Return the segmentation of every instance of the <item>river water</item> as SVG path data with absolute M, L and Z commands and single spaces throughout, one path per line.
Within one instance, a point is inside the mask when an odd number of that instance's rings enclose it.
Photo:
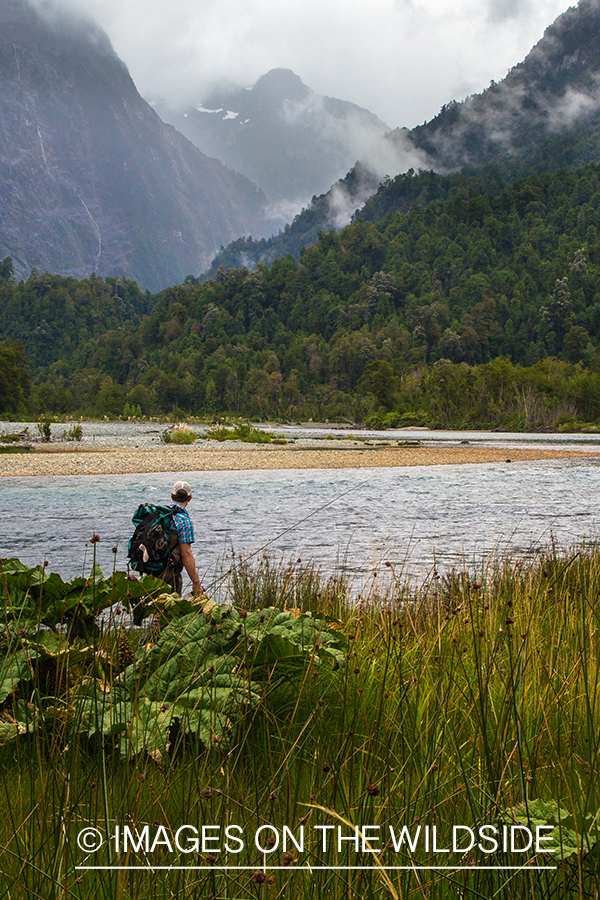
M 185 473 L 195 493 L 189 508 L 196 530 L 195 558 L 204 583 L 210 583 L 225 555 L 232 549 L 241 554 L 258 553 L 263 546 L 287 560 L 313 561 L 327 572 L 343 570 L 359 583 L 386 559 L 393 559 L 407 577 L 420 577 L 434 566 L 440 571 L 457 565 L 475 570 L 492 554 L 535 552 L 553 540 L 562 548 L 598 540 L 597 504 L 600 494 L 600 458 L 403 468 Z M 173 476 L 164 473 L 139 475 L 3 478 L 0 482 L 0 558 L 17 556 L 30 566 L 47 560 L 51 569 L 68 578 L 90 571 L 92 552 L 89 540 L 94 532 L 102 538 L 96 546 L 98 561 L 107 574 L 114 564 L 113 546 L 117 546 L 116 568 L 125 568 L 127 542 L 132 530 L 131 517 L 140 502 L 167 503 Z M 452 433 L 446 440 L 456 442 L 467 438 Z M 509 447 L 511 436 L 502 436 Z

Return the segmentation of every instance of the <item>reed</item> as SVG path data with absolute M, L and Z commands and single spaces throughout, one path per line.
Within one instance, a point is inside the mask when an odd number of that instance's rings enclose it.
M 593 547 L 562 554 L 552 548 L 532 558 L 490 559 L 479 575 L 461 571 L 432 576 L 410 589 L 388 563 L 357 600 L 343 577 L 324 579 L 312 565 L 233 558 L 225 587 L 232 612 L 206 604 L 194 614 L 178 606 L 155 644 L 148 643 L 147 627 L 103 628 L 91 638 L 91 651 L 82 654 L 83 637 L 73 641 L 60 669 L 29 660 L 29 677 L 5 695 L 0 720 L 0 847 L 0 897 L 168 899 L 172 898 L 432 898 L 586 898 L 598 896 L 600 863 L 598 770 L 600 671 L 597 636 L 600 612 L 600 556 Z M 452 851 L 452 826 L 511 828 L 511 824 L 546 825 L 555 853 Z M 82 851 L 76 840 L 84 827 L 112 836 L 120 828 L 119 853 L 113 840 L 96 853 Z M 3 652 L 14 668 L 24 647 L 7 615 Z M 188 729 L 179 699 L 193 685 L 198 727 Z M 178 850 L 174 835 L 184 824 L 197 828 L 201 846 L 185 845 L 194 832 L 180 832 Z M 355 827 L 371 826 L 362 844 L 337 839 L 355 836 Z M 126 825 L 139 846 L 122 845 Z M 83 870 L 82 865 L 123 866 L 127 869 Z M 411 839 L 394 849 L 404 825 Z M 210 659 L 218 685 L 209 684 Z M 83 696 L 82 684 L 98 686 Z M 500 871 L 480 866 L 522 867 Z

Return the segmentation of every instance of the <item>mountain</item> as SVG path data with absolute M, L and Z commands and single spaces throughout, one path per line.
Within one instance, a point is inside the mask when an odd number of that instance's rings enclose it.
M 91 273 L 136 279 L 143 287 L 155 290 L 178 281 L 207 265 L 220 245 L 243 233 L 262 231 L 266 198 L 251 182 L 204 155 L 173 128 L 165 124 L 139 94 L 124 64 L 118 59 L 105 33 L 88 21 L 63 14 L 48 5 L 36 7 L 25 0 L 0 0 L 0 258 L 12 256 L 18 278 L 28 274 L 32 268 L 83 277 Z
M 433 120 L 411 130 L 400 128 L 382 137 L 376 153 L 362 159 L 359 165 L 321 196 L 314 199 L 286 230 L 267 241 L 237 241 L 218 254 L 208 273 L 213 274 L 220 265 L 255 265 L 291 253 L 298 258 L 301 247 L 315 241 L 319 231 L 338 228 L 350 220 L 355 209 L 367 221 L 379 221 L 393 211 L 407 212 L 416 206 L 469 193 L 498 193 L 517 179 L 541 172 L 553 172 L 563 167 L 573 168 L 600 160 L 600 0 L 584 0 L 557 18 L 523 62 L 512 68 L 504 80 L 461 102 L 450 101 Z M 400 175 L 380 181 L 384 171 Z M 463 176 L 440 177 L 461 171 Z
M 569 9 L 550 26 L 522 63 L 511 69 L 503 81 L 461 103 L 451 102 L 435 118 L 411 131 L 397 130 L 384 138 L 403 155 L 408 145 L 422 155 L 421 169 L 443 173 L 461 172 L 464 178 L 441 178 L 423 174 L 414 178 L 414 171 L 398 175 L 381 186 L 359 213 L 366 221 L 379 221 L 391 212 L 409 210 L 437 199 L 446 199 L 465 191 L 480 195 L 488 191 L 497 193 L 517 179 L 544 172 L 554 172 L 562 168 L 576 168 L 600 160 L 600 3 L 596 0 L 581 0 L 578 6 Z
M 255 239 L 251 236 L 239 238 L 220 250 L 203 276 L 203 280 L 214 277 L 221 267 L 226 269 L 245 267 L 252 269 L 259 263 L 270 265 L 276 258 L 291 255 L 298 260 L 302 248 L 316 242 L 320 232 L 338 228 L 348 223 L 353 211 L 362 206 L 378 189 L 379 177 L 368 165 L 358 162 L 345 177 L 334 184 L 328 192 L 313 198 L 308 207 L 295 216 L 292 222 L 280 229 L 279 233 L 268 238 Z
M 390 136 L 402 147 L 407 138 L 414 147 L 425 153 L 424 164 L 432 169 L 452 171 L 467 166 L 477 166 L 503 155 L 525 159 L 541 143 L 552 137 L 558 138 L 573 131 L 597 114 L 600 107 L 600 3 L 596 0 L 581 0 L 577 7 L 570 8 L 551 24 L 523 62 L 515 66 L 500 83 L 492 83 L 488 89 L 459 103 L 451 102 L 431 121 L 409 132 L 396 131 Z M 585 158 L 575 161 L 580 165 L 592 160 Z
M 574 419 L 589 423 L 600 417 L 600 163 L 530 177 L 497 194 L 456 196 L 372 223 L 360 220 L 336 233 L 323 234 L 294 261 L 289 256 L 251 272 L 246 268 L 217 272 L 213 281 L 169 287 L 145 306 L 134 285 L 31 276 L 24 284 L 0 283 L 0 336 L 20 340 L 32 363 L 34 414 L 125 415 L 126 404 L 140 406 L 145 415 L 168 414 L 176 407 L 189 413 L 248 417 L 367 421 L 371 424 L 416 424 L 526 428 L 575 427 Z M 57 315 L 41 333 L 36 325 L 45 315 L 50 294 L 75 311 L 63 330 Z M 461 181 L 460 175 L 433 175 L 432 194 L 437 180 Z
M 202 151 L 241 172 L 257 184 L 273 203 L 301 203 L 322 192 L 349 170 L 356 160 L 369 153 L 389 127 L 373 114 L 353 103 L 319 95 L 308 87 L 289 69 L 277 68 L 262 76 L 251 89 L 235 87 L 217 91 L 196 106 L 178 110 L 161 101 L 152 104 L 163 119 L 173 125 Z

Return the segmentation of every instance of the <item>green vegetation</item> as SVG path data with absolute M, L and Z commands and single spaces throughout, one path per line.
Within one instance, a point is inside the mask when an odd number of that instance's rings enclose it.
M 198 606 L 167 592 L 157 579 L 128 580 L 123 572 L 104 579 L 94 567 L 90 577 L 65 584 L 56 576 L 9 560 L 3 563 L 4 620 L 2 628 L 0 694 L 0 838 L 3 847 L 2 886 L 11 896 L 110 898 L 216 897 L 377 898 L 423 895 L 432 898 L 588 898 L 600 880 L 597 704 L 600 698 L 600 662 L 595 634 L 599 616 L 600 558 L 594 550 L 559 556 L 553 550 L 536 559 L 490 560 L 477 580 L 463 571 L 432 577 L 410 591 L 387 562 L 357 599 L 339 576 L 325 581 L 312 567 L 231 559 L 219 588 L 226 604 L 204 599 Z M 545 825 L 553 853 L 435 853 L 419 840 L 411 852 L 405 839 L 396 853 L 389 832 L 437 826 L 437 848 L 451 846 L 452 825 L 478 826 Z M 113 836 L 116 824 L 143 837 L 138 849 L 114 855 L 114 839 L 95 854 L 79 850 L 76 836 L 87 826 Z M 221 840 L 188 854 L 176 850 L 175 834 L 182 825 L 218 825 Z M 330 839 L 324 851 L 315 825 L 340 826 L 345 837 L 367 824 L 378 855 Z M 111 864 L 205 866 L 201 871 L 82 872 L 74 866 Z M 267 841 L 276 832 L 264 830 L 264 854 L 254 846 L 254 834 L 262 825 L 306 835 L 304 850 Z M 224 827 L 238 825 L 245 844 L 240 854 L 224 853 Z M 464 870 L 382 871 L 380 865 L 463 865 Z M 365 865 L 368 871 L 288 871 L 297 866 Z M 145 848 L 144 827 L 151 843 L 159 826 L 175 850 Z M 159 629 L 122 624 L 127 608 L 136 622 L 159 620 Z M 520 871 L 483 871 L 475 865 L 527 865 Z M 249 866 L 247 871 L 222 871 L 223 864 Z M 103 608 L 108 615 L 99 629 L 95 616 Z M 531 863 L 557 869 L 534 870 Z
M 172 429 L 165 429 L 162 433 L 160 438 L 163 443 L 182 445 L 188 445 L 193 443 L 200 438 L 200 435 L 185 426 L 177 426 Z
M 22 284 L 1 284 L 5 305 L 0 308 L 0 334 L 22 339 L 31 362 L 34 384 L 28 404 L 30 414 L 147 415 L 167 414 L 354 421 L 358 422 L 532 428 L 595 426 L 600 418 L 600 165 L 589 165 L 577 170 L 526 178 L 505 189 L 492 172 L 474 177 L 406 174 L 381 189 L 377 202 L 390 212 L 377 222 L 359 220 L 339 233 L 321 234 L 316 244 L 302 249 L 299 263 L 290 257 L 275 260 L 270 268 L 217 270 L 214 280 L 199 284 L 193 277 L 151 299 L 130 283 L 98 279 L 81 282 L 36 274 Z M 94 297 L 101 306 L 92 331 L 55 328 L 54 344 L 38 340 L 27 310 L 39 308 L 57 297 L 61 309 L 80 297 L 82 316 Z M 394 211 L 396 191 L 410 196 L 411 212 Z M 120 290 L 132 298 L 126 306 L 115 303 Z
M 123 410 L 123 417 L 127 419 L 132 418 L 141 418 L 143 414 L 141 408 L 138 404 L 132 404 L 126 403 Z
M 42 418 L 37 424 L 37 428 L 40 439 L 43 443 L 48 443 L 52 440 L 51 423 L 48 418 Z
M 331 192 L 312 198 L 310 204 L 276 235 L 270 238 L 256 240 L 251 237 L 242 237 L 231 242 L 216 255 L 207 274 L 211 278 L 215 278 L 221 267 L 225 269 L 249 267 L 254 268 L 259 264 L 270 265 L 278 258 L 289 256 L 298 259 L 303 248 L 318 241 L 319 232 L 331 229 L 334 217 L 330 203 Z M 358 161 L 351 171 L 338 182 L 349 204 L 359 205 L 368 185 L 374 193 L 379 185 L 372 172 Z M 194 278 L 192 283 L 198 283 Z
M 210 428 L 203 437 L 209 439 L 220 441 L 220 442 L 232 440 L 250 443 L 263 443 L 286 444 L 286 440 L 281 438 L 276 438 L 273 432 L 263 430 L 252 426 L 248 423 L 239 423 L 233 426 L 221 425 Z
M 117 329 L 136 327 L 150 308 L 150 294 L 142 291 L 134 281 L 120 278 L 103 279 L 94 275 L 80 281 L 70 277 L 63 277 L 33 270 L 28 280 L 15 284 L 13 279 L 0 279 L 0 332 L 23 344 L 32 367 L 36 372 L 41 366 L 66 365 L 95 367 L 94 340 Z
M 15 443 L 21 441 L 21 435 L 17 433 L 4 433 L 0 435 L 0 442 L 5 443 Z
M 62 435 L 62 439 L 66 441 L 74 441 L 81 442 L 83 438 L 83 429 L 81 425 L 76 422 L 67 429 L 63 429 Z
M 441 360 L 429 369 L 399 379 L 386 361 L 368 365 L 361 381 L 373 410 L 366 418 L 372 427 L 387 427 L 428 425 L 435 427 L 480 428 L 499 428 L 512 431 L 558 431 L 597 430 L 600 411 L 600 373 L 554 359 L 546 359 L 530 367 L 513 366 L 508 359 L 498 358 L 488 363 L 473 367 Z
M 0 344 L 0 414 L 23 414 L 30 395 L 31 384 L 28 369 L 28 361 L 22 345 L 18 341 L 6 340 Z M 2 290 L 0 282 L 0 295 Z

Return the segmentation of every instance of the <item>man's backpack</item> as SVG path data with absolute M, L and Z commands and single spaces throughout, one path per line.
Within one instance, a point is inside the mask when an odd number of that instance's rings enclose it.
M 131 567 L 141 574 L 147 574 L 160 575 L 170 563 L 180 572 L 181 563 L 172 553 L 178 543 L 176 532 L 171 532 L 171 522 L 175 511 L 171 508 L 149 504 L 141 504 L 132 517 L 133 523 L 136 527 L 128 546 L 128 557 Z

